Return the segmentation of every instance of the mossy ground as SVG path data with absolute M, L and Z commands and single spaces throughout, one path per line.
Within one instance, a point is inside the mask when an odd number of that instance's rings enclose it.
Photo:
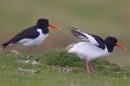
M 97 72 L 93 74 L 89 74 L 89 76 L 86 72 L 85 65 L 85 60 L 83 60 L 79 59 L 76 55 L 71 54 L 67 54 L 61 55 L 59 54 L 65 51 L 64 49 L 58 48 L 60 49 L 55 49 L 42 53 L 44 54 L 31 55 L 19 54 L 17 55 L 8 51 L 4 51 L 0 52 L 0 85 L 5 86 L 12 86 L 16 85 L 23 86 L 23 85 L 28 86 L 28 85 L 35 86 L 35 85 L 39 86 L 43 85 L 50 86 L 86 86 L 87 83 L 90 86 L 96 86 L 94 85 L 104 86 L 106 83 L 106 86 L 129 86 L 130 80 L 130 72 L 124 69 L 117 64 L 112 63 L 107 60 L 103 59 L 98 59 L 93 61 L 94 68 L 98 71 Z M 34 70 L 39 72 L 36 73 L 22 72 L 18 71 L 18 68 L 29 69 Z M 32 65 L 31 61 L 35 61 L 40 62 L 40 64 L 36 65 Z M 31 62 L 25 63 L 27 62 L 18 62 L 21 61 L 25 61 L 28 60 Z

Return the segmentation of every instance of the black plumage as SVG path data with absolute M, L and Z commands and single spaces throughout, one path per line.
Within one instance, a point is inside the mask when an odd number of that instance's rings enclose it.
M 40 19 L 38 20 L 36 25 L 28 28 L 22 31 L 15 36 L 10 40 L 9 41 L 2 44 L 2 47 L 5 48 L 10 44 L 14 44 L 20 41 L 21 40 L 26 38 L 31 39 L 37 38 L 39 35 L 39 31 L 38 33 L 37 29 L 42 29 L 42 33 L 45 34 L 49 33 L 48 24 L 48 20 L 46 19 Z

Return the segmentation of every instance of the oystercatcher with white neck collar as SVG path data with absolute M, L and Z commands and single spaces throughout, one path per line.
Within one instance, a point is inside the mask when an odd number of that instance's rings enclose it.
M 10 40 L 9 41 L 2 44 L 3 49 L 7 47 L 8 46 L 12 45 L 17 44 L 27 47 L 31 48 L 30 49 L 30 55 L 32 52 L 32 48 L 31 50 L 32 47 L 40 45 L 46 38 L 48 36 L 49 32 L 48 26 L 49 26 L 55 29 L 60 30 L 61 30 L 59 27 L 55 26 L 52 24 L 50 24 L 48 19 L 38 19 L 37 23 L 35 23 L 37 24 L 24 30 L 19 33 L 14 37 Z
M 90 72 L 94 73 L 95 71 L 92 65 L 92 60 L 99 58 L 105 57 L 109 56 L 112 52 L 114 48 L 114 46 L 117 46 L 121 48 L 126 51 L 128 51 L 127 49 L 120 44 L 118 42 L 116 38 L 114 37 L 109 36 L 104 40 L 98 36 L 96 35 L 85 33 L 75 28 L 70 26 L 71 27 L 66 27 L 71 30 L 71 32 L 74 36 L 78 38 L 87 41 L 85 42 L 81 42 L 74 44 L 69 45 L 69 47 L 68 47 L 66 52 L 61 53 L 61 55 L 67 53 L 72 53 L 76 54 L 79 58 L 84 59 L 86 59 L 86 70 L 89 75 Z M 90 71 L 88 63 L 90 62 L 90 65 L 91 71 Z

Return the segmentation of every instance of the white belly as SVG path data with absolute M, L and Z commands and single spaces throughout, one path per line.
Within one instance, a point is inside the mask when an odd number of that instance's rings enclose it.
M 41 30 L 42 29 L 39 29 L 37 30 L 40 34 L 37 38 L 31 39 L 28 38 L 20 40 L 20 41 L 17 43 L 26 47 L 32 47 L 40 45 L 45 39 L 49 34 L 43 34 Z
M 68 49 L 69 52 L 67 53 L 75 53 L 78 57 L 82 59 L 86 59 L 90 61 L 90 60 L 102 57 L 105 57 L 111 54 L 112 53 L 108 53 L 108 51 L 106 47 L 104 50 L 100 48 L 99 48 L 93 44 L 89 42 L 80 42 L 76 44 L 69 50 Z

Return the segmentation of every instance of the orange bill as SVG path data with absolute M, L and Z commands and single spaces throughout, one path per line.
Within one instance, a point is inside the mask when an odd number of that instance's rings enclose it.
M 61 30 L 59 27 L 55 26 L 54 25 L 49 23 L 49 26 L 55 29 L 60 30 Z
M 117 42 L 116 45 L 117 46 L 121 48 L 126 51 L 129 51 L 127 49 Z

